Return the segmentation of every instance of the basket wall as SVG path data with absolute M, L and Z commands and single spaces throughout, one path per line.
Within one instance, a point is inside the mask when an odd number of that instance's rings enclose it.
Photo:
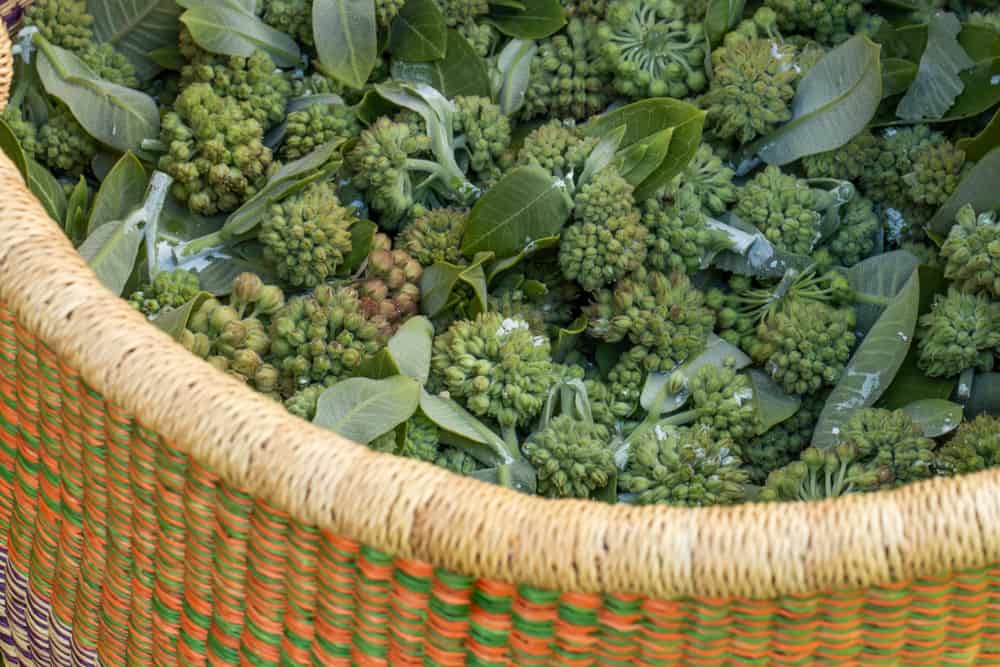
M 186 353 L 102 288 L 30 194 L 13 164 L 0 154 L 0 649 L 7 666 L 268 665 L 1000 665 L 1000 472 L 924 483 L 893 492 L 822 503 L 704 510 L 610 507 L 594 503 L 545 501 L 461 479 L 425 464 L 384 457 L 294 419 L 279 407 Z M 0 109 L 10 78 L 9 43 L 0 29 Z
M 399 558 L 300 522 L 235 487 L 109 403 L 5 309 L 0 309 L 0 520 L 2 648 L 7 665 L 324 665 L 331 664 L 412 665 L 980 665 L 1000 664 L 1000 568 L 985 567 L 885 586 L 757 600 L 736 597 L 659 600 L 633 595 L 560 592 L 455 574 L 418 560 Z

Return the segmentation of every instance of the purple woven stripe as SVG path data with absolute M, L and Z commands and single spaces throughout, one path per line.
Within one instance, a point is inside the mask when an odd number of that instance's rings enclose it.
M 6 548 L 0 548 L 0 650 L 7 666 L 14 667 L 18 664 L 16 659 L 15 649 L 6 611 L 6 586 L 7 552 Z
M 71 638 L 72 652 L 72 660 L 71 664 L 75 667 L 99 667 L 98 659 L 96 651 L 80 646 L 75 637 Z
M 20 656 L 24 656 L 24 663 L 29 665 L 34 664 L 30 648 L 27 627 L 27 578 L 14 569 L 9 559 L 5 559 L 4 566 L 6 574 L 6 586 L 5 590 L 6 604 L 6 615 L 13 641 L 14 653 L 12 662 L 8 663 L 9 667 L 21 664 Z
M 71 667 L 73 659 L 72 656 L 72 635 L 71 628 L 66 624 L 62 622 L 53 615 L 50 607 L 49 612 L 49 630 L 52 649 L 51 662 L 51 667 Z
M 23 13 L 23 9 L 21 6 L 17 6 L 4 17 L 5 25 L 8 30 L 12 29 L 19 21 Z
M 31 649 L 37 664 L 45 665 L 49 663 L 51 652 L 49 629 L 49 621 L 51 606 L 50 601 L 35 593 L 29 585 L 28 596 L 28 633 Z

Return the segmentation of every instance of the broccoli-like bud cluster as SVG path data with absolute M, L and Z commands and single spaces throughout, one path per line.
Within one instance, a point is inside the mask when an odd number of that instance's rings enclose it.
M 376 18 L 380 27 L 387 28 L 392 22 L 404 5 L 406 0 L 375 0 Z
M 619 282 L 613 290 L 606 289 L 598 292 L 588 310 L 590 315 L 589 332 L 593 337 L 612 343 L 627 339 L 636 345 L 645 347 L 656 359 L 655 363 L 647 358 L 647 370 L 670 370 L 702 351 L 715 323 L 715 313 L 705 305 L 705 295 L 693 286 L 685 274 L 675 272 L 669 276 L 653 271 L 640 270 Z
M 181 69 L 181 89 L 200 83 L 209 85 L 217 95 L 237 100 L 245 115 L 257 121 L 262 127 L 267 128 L 285 119 L 286 106 L 291 92 L 291 84 L 266 52 L 258 50 L 248 57 L 216 55 L 205 51 L 196 45 L 187 30 L 182 30 L 180 36 L 181 51 L 188 61 Z
M 783 467 L 771 471 L 759 496 L 761 501 L 804 501 L 834 498 L 858 491 L 873 490 L 878 487 L 877 473 L 857 463 L 857 448 L 850 443 L 842 442 L 827 451 L 812 447 L 805 449 L 797 460 Z
M 278 30 L 287 34 L 302 44 L 309 46 L 314 44 L 312 21 L 312 0 L 266 0 L 262 17 L 265 23 Z
M 22 149 L 28 157 L 34 159 L 38 157 L 41 148 L 38 142 L 38 133 L 34 124 L 24 118 L 19 107 L 10 104 L 1 112 L 0 116 L 14 135 Z
M 93 42 L 93 18 L 87 10 L 86 0 L 36 0 L 26 5 L 25 20 L 27 25 L 36 27 L 41 35 L 48 41 L 57 46 L 76 52 L 82 51 Z
M 907 192 L 911 200 L 917 204 L 931 206 L 937 208 L 944 204 L 958 186 L 964 172 L 965 162 L 965 153 L 946 139 L 934 143 L 914 156 L 911 171 L 903 175 L 903 181 L 907 188 Z
M 428 211 L 403 228 L 398 237 L 398 244 L 423 266 L 430 266 L 438 262 L 447 262 L 462 265 L 465 261 L 460 249 L 468 216 L 467 212 L 452 208 L 439 208 Z
M 489 4 L 488 0 L 436 0 L 445 18 L 445 23 L 450 27 L 475 21 L 476 19 L 485 15 L 489 12 Z
M 112 45 L 108 43 L 89 45 L 78 54 L 82 61 L 100 78 L 115 84 L 131 88 L 137 88 L 139 84 L 135 68 L 125 55 L 120 52 Z
M 441 448 L 433 463 L 440 467 L 460 475 L 468 475 L 482 467 L 473 457 L 462 451 L 456 448 L 446 446 Z
M 686 186 L 677 191 L 671 202 L 657 196 L 643 201 L 641 223 L 649 232 L 647 236 L 648 245 L 646 266 L 661 272 L 681 271 L 691 275 L 699 270 L 707 252 L 725 247 L 728 243 L 728 238 L 723 232 L 710 228 L 700 200 L 693 190 Z
M 313 295 L 293 298 L 273 316 L 270 329 L 272 342 L 271 349 L 275 364 L 281 372 L 281 394 L 289 397 L 302 387 L 314 383 L 331 384 L 350 375 L 366 360 L 383 348 L 388 336 L 387 324 L 377 318 L 366 316 L 358 292 L 349 287 L 336 288 L 326 284 L 315 288 Z
M 971 368 L 986 371 L 992 370 L 996 348 L 1000 347 L 1000 304 L 994 304 L 986 295 L 964 293 L 952 287 L 946 294 L 937 294 L 933 301 L 931 311 L 920 317 L 918 329 L 918 366 L 931 377 L 951 377 Z
M 642 265 L 647 253 L 647 229 L 640 224 L 640 216 L 634 205 L 633 188 L 612 166 L 595 175 L 593 179 L 581 187 L 575 199 L 574 214 L 576 222 L 564 230 L 559 249 L 559 262 L 564 275 L 571 280 L 576 280 L 585 290 L 592 291 L 616 282 Z
M 947 475 L 959 475 L 977 472 L 1000 464 L 1000 418 L 987 415 L 981 415 L 970 421 L 963 422 L 948 441 L 941 445 L 937 452 L 936 467 L 938 474 Z
M 735 210 L 742 220 L 756 226 L 777 249 L 808 256 L 819 239 L 822 216 L 817 209 L 819 205 L 816 195 L 805 180 L 783 173 L 777 166 L 769 166 L 759 173 L 740 190 Z
M 432 385 L 448 391 L 452 397 L 462 402 L 473 414 L 494 418 L 504 429 L 522 426 L 539 414 L 554 377 L 548 338 L 534 334 L 525 322 L 506 318 L 496 313 L 482 313 L 474 320 L 459 320 L 434 340 L 431 362 Z
M 191 315 L 181 343 L 194 353 L 208 360 L 213 366 L 249 384 L 262 393 L 277 398 L 279 372 L 273 365 L 264 361 L 270 352 L 271 340 L 265 323 L 256 316 L 242 318 L 238 310 L 231 305 L 225 305 L 215 298 L 205 300 Z
M 416 314 L 419 309 L 420 299 L 420 280 L 423 269 L 420 263 L 403 249 L 393 249 L 391 240 L 386 234 L 377 234 L 368 257 L 364 276 L 359 286 L 363 311 L 385 323 L 391 333 L 410 316 Z
M 475 96 L 457 96 L 454 100 L 456 111 L 453 121 L 454 134 L 459 138 L 463 152 L 468 156 L 469 166 L 480 182 L 488 186 L 494 184 L 502 175 L 505 164 L 505 156 L 511 141 L 511 128 L 509 118 L 500 111 L 500 107 L 488 98 Z
M 994 298 L 1000 298 L 1000 225 L 997 221 L 995 213 L 985 213 L 977 216 L 971 205 L 965 205 L 956 216 L 956 221 L 941 248 L 940 254 L 945 264 L 945 276 L 963 291 L 972 292 L 982 291 Z
M 721 139 L 737 141 L 744 144 L 766 134 L 792 117 L 790 105 L 795 93 L 795 85 L 798 75 L 794 66 L 795 48 L 786 44 L 778 44 L 770 39 L 753 38 L 749 39 L 731 39 L 713 52 L 711 57 L 714 76 L 708 90 L 702 97 L 702 105 L 707 111 L 706 125 L 710 132 Z
M 367 193 L 369 205 L 383 213 L 382 225 L 390 227 L 404 218 L 413 206 L 412 185 L 406 163 L 411 157 L 428 151 L 430 143 L 426 133 L 414 133 L 407 124 L 395 121 L 387 117 L 383 117 L 362 131 L 356 145 L 346 156 L 346 161 L 354 176 L 354 185 Z
M 593 378 L 584 379 L 584 385 L 587 392 L 588 403 L 594 423 L 604 427 L 610 435 L 620 418 L 616 413 L 616 407 L 612 401 L 611 391 L 606 382 Z
M 790 418 L 774 426 L 765 432 L 742 444 L 741 453 L 747 471 L 752 482 L 759 485 L 765 482 L 770 471 L 786 466 L 797 458 L 804 449 L 808 447 L 825 401 L 825 394 L 805 397 L 797 412 Z
M 180 307 L 195 297 L 200 292 L 200 281 L 197 273 L 184 269 L 176 269 L 171 271 L 162 271 L 157 274 L 151 283 L 141 287 L 129 297 L 129 302 L 132 307 L 148 316 L 154 316 L 164 309 Z
M 179 95 L 173 110 L 165 115 L 161 124 L 161 139 L 168 151 L 160 157 L 159 168 L 174 178 L 171 192 L 194 212 L 205 215 L 232 211 L 252 196 L 265 184 L 272 162 L 271 152 L 263 143 L 263 130 L 259 122 L 246 116 L 236 99 L 217 95 L 208 84 L 192 84 Z
M 520 113 L 526 119 L 544 116 L 582 120 L 603 110 L 609 102 L 612 89 L 612 77 L 605 59 L 600 56 L 595 23 L 575 18 L 570 20 L 565 32 L 557 34 L 541 42 L 531 64 L 529 81 Z
M 39 161 L 49 167 L 74 177 L 79 176 L 87 168 L 98 151 L 98 144 L 79 123 L 68 108 L 60 104 L 49 115 L 47 122 L 38 130 L 36 156 Z
M 808 178 L 827 178 L 850 181 L 857 181 L 868 174 L 880 157 L 880 139 L 866 129 L 857 135 L 846 144 L 836 149 L 803 157 L 801 163 Z
M 867 258 L 874 250 L 878 231 L 881 223 L 874 209 L 872 201 L 856 194 L 844 206 L 841 211 L 840 224 L 820 252 L 826 251 L 833 262 L 845 267 L 850 267 Z
M 680 99 L 701 90 L 708 84 L 704 69 L 706 50 L 706 39 L 702 23 L 689 20 L 684 7 L 673 0 L 610 0 L 605 21 L 599 23 L 597 31 L 598 49 L 614 74 L 613 78 L 616 89 L 625 96 L 635 98 L 668 96 Z
M 708 364 L 698 369 L 688 381 L 688 387 L 690 391 L 696 417 L 695 426 L 705 429 L 716 439 L 728 439 L 735 443 L 740 443 L 750 438 L 756 431 L 758 424 L 757 412 L 753 404 L 753 392 L 746 376 L 738 373 L 731 358 L 727 358 L 722 366 Z
M 572 128 L 559 121 L 551 121 L 536 129 L 526 136 L 518 153 L 517 160 L 518 165 L 534 165 L 545 169 L 557 177 L 565 177 L 578 176 L 582 171 L 587 158 L 599 140 L 594 137 L 582 137 Z
M 935 442 L 923 435 L 920 429 L 904 411 L 875 408 L 865 408 L 856 411 L 846 424 L 840 435 L 840 441 L 852 444 L 856 449 L 859 461 L 876 473 L 879 487 L 893 487 L 910 482 L 931 477 L 933 473 Z
M 316 413 L 319 397 L 328 387 L 323 384 L 312 384 L 304 387 L 295 392 L 293 395 L 284 401 L 285 408 L 292 414 L 308 421 L 312 421 Z
M 724 163 L 708 143 L 702 143 L 682 172 L 676 176 L 665 192 L 669 197 L 676 198 L 680 190 L 688 189 L 698 198 L 704 211 L 710 215 L 718 215 L 724 213 L 737 198 L 738 189 L 733 183 L 735 172 Z
M 522 448 L 523 454 L 537 471 L 538 493 L 549 497 L 564 498 L 588 498 L 596 491 L 607 486 L 614 475 L 616 470 L 606 428 L 590 422 L 576 420 L 566 414 L 555 417 L 545 428 L 535 433 Z
M 822 43 L 833 44 L 843 42 L 853 34 L 854 30 L 864 17 L 864 5 L 870 0 L 765 0 L 765 5 L 776 12 L 779 29 L 789 32 L 812 32 Z
M 589 19 L 598 18 L 603 19 L 606 15 L 608 7 L 608 0 L 562 0 L 562 4 L 567 17 L 572 18 L 577 17 L 585 19 Z
M 755 360 L 763 363 L 766 371 L 788 394 L 811 394 L 819 391 L 822 387 L 834 385 L 840 378 L 855 344 L 856 313 L 852 307 L 838 307 L 815 300 L 799 298 L 787 298 L 776 312 L 761 321 L 757 329 L 754 343 L 749 351 Z
M 730 440 L 714 438 L 708 431 L 700 428 L 676 429 L 654 426 L 631 442 L 626 466 L 619 478 L 619 489 L 636 495 L 636 502 L 640 504 L 663 504 L 679 506 L 699 506 L 732 504 L 740 502 L 745 498 L 745 488 L 748 478 Z
M 337 270 L 352 247 L 350 227 L 354 220 L 351 212 L 340 204 L 333 184 L 325 182 L 312 182 L 306 189 L 270 206 L 258 228 L 258 240 L 262 243 L 264 259 L 275 268 L 279 279 L 291 286 L 312 288 L 322 283 Z
M 370 448 L 383 453 L 430 462 L 434 461 L 439 456 L 439 428 L 422 414 L 416 414 L 398 427 L 378 437 L 369 444 Z
M 347 140 L 360 134 L 361 127 L 353 109 L 347 106 L 338 104 L 312 104 L 305 108 L 289 113 L 285 122 L 285 133 L 279 152 L 281 158 L 288 161 L 296 160 L 310 153 L 321 145 L 339 139 Z
M 623 419 L 633 414 L 638 406 L 648 372 L 653 371 L 668 370 L 645 346 L 633 346 L 622 353 L 607 375 L 608 401 L 611 412 L 617 417 Z

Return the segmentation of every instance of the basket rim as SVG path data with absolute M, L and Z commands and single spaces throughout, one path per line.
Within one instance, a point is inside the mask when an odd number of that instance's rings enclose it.
M 302 522 L 403 558 L 420 560 L 466 575 L 539 588 L 586 593 L 617 593 L 662 598 L 767 598 L 879 585 L 990 566 L 1000 559 L 1000 469 L 959 478 L 935 479 L 891 491 L 813 503 L 761 504 L 693 509 L 630 506 L 532 497 L 462 477 L 424 463 L 377 453 L 294 417 L 278 404 L 195 358 L 103 286 L 29 191 L 12 161 L 0 154 L 0 298 L 26 328 L 109 402 L 227 481 Z M 0 109 L 5 107 L 12 64 L 9 36 L 0 29 Z

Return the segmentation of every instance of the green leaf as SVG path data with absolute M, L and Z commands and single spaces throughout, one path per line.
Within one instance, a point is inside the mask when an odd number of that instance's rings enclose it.
M 100 79 L 73 53 L 50 44 L 36 34 L 33 42 L 39 46 L 37 57 L 37 71 L 46 91 L 66 104 L 82 127 L 97 140 L 120 151 L 139 150 L 144 140 L 159 139 L 159 111 L 155 101 L 144 93 Z
M 443 59 L 447 52 L 447 30 L 444 18 L 436 0 L 408 0 L 393 21 L 389 31 L 388 46 L 390 53 L 399 58 L 415 62 L 423 62 Z
M 469 256 L 482 252 L 492 252 L 500 259 L 515 255 L 539 239 L 557 235 L 568 218 L 572 207 L 566 184 L 538 166 L 518 167 L 510 172 L 480 198 L 470 212 L 462 245 L 462 252 Z
M 492 262 L 487 266 L 486 276 L 487 284 L 490 284 L 500 275 L 520 264 L 534 255 L 540 252 L 557 247 L 559 243 L 559 236 L 552 236 L 538 239 L 533 243 L 516 255 Z
M 898 58 L 887 58 L 882 60 L 883 98 L 893 97 L 902 94 L 910 87 L 917 75 L 918 66 L 911 61 Z
M 157 63 L 149 54 L 160 49 L 176 47 L 178 38 L 178 19 L 181 9 L 174 0 L 87 0 L 87 10 L 93 17 L 92 27 L 97 42 L 111 44 L 128 58 L 142 80 L 152 78 L 158 71 Z
M 845 369 L 841 379 L 831 392 L 820 416 L 811 443 L 818 448 L 828 448 L 836 444 L 839 432 L 855 410 L 873 405 L 890 385 L 908 353 L 913 337 L 919 310 L 920 289 L 918 273 L 914 270 L 905 285 L 887 307 L 859 346 Z
M 515 8 L 492 3 L 489 19 L 501 32 L 510 37 L 524 39 L 540 39 L 558 32 L 566 23 L 566 16 L 559 0 L 533 0 L 524 4 L 524 8 Z
M 314 0 L 312 13 L 314 37 L 320 62 L 325 72 L 352 88 L 361 88 L 366 82 L 376 63 L 378 56 L 377 28 L 374 2 L 370 0 Z
M 382 379 L 403 374 L 393 355 L 385 347 L 377 353 L 363 362 L 356 370 L 353 376 L 373 379 Z
M 186 63 L 186 61 L 177 46 L 154 49 L 148 53 L 148 59 L 160 68 L 176 72 L 179 72 Z
M 418 381 L 421 385 L 426 384 L 429 376 L 434 328 L 428 319 L 421 316 L 414 316 L 401 326 L 388 342 L 387 347 L 392 356 L 396 361 L 401 373 Z
M 946 434 L 956 429 L 962 421 L 963 413 L 963 406 L 946 400 L 936 399 L 924 399 L 909 404 L 902 408 L 903 412 L 907 414 L 920 429 L 925 437 L 936 438 Z
M 530 79 L 530 70 L 533 59 L 538 50 L 538 46 L 535 41 L 514 39 L 509 42 L 498 55 L 497 62 L 501 82 L 497 100 L 502 112 L 506 115 L 510 116 L 517 112 L 523 104 Z
M 27 183 L 31 191 L 42 204 L 49 216 L 61 225 L 65 217 L 67 204 L 65 194 L 61 185 L 55 177 L 43 166 L 34 160 L 29 158 L 27 163 L 28 171 Z
M 977 373 L 974 377 L 969 398 L 965 404 L 964 412 L 967 419 L 971 419 L 984 414 L 1000 417 L 1000 373 Z
M 194 6 L 183 13 L 179 19 L 188 29 L 194 41 L 202 48 L 212 53 L 233 56 L 249 57 L 257 50 L 264 50 L 279 67 L 293 67 L 299 64 L 301 53 L 298 46 L 291 37 L 269 26 L 253 14 L 227 7 L 219 3 L 207 3 Z
M 768 374 L 758 369 L 753 369 L 748 372 L 748 377 L 753 393 L 753 401 L 759 421 L 758 433 L 762 433 L 793 416 L 801 406 L 801 398 L 788 395 L 772 380 Z
M 806 156 L 833 150 L 845 144 L 865 128 L 878 109 L 882 96 L 882 77 L 880 63 L 880 46 L 858 34 L 826 54 L 803 78 L 799 84 L 792 105 L 792 120 L 771 134 L 752 145 L 762 160 L 771 165 L 784 165 Z
M 510 478 L 510 488 L 528 495 L 535 495 L 537 488 L 537 474 L 533 467 L 525 461 L 521 460 L 508 465 L 505 474 Z M 500 471 L 498 467 L 474 471 L 469 477 L 486 483 L 500 485 Z
M 616 128 L 624 126 L 626 130 L 617 155 L 622 156 L 641 148 L 643 144 L 648 144 L 650 137 L 668 128 L 673 130 L 667 154 L 658 167 L 642 182 L 636 183 L 634 195 L 637 201 L 646 199 L 681 172 L 700 146 L 705 118 L 705 112 L 690 104 L 669 98 L 651 98 L 624 106 L 589 121 L 579 129 L 583 135 L 601 138 L 608 136 Z
M 415 413 L 419 404 L 421 389 L 419 383 L 409 377 L 401 375 L 384 379 L 352 378 L 341 381 L 327 389 L 320 395 L 313 423 L 333 431 L 357 443 L 367 444 L 401 424 Z
M 707 4 L 704 26 L 705 31 L 710 45 L 715 45 L 721 42 L 723 36 L 737 25 L 743 17 L 745 5 L 745 0 L 709 0 Z
M 0 118 L 0 148 L 14 163 L 20 173 L 22 178 L 27 178 L 27 157 L 22 148 L 18 140 L 6 121 Z
M 899 250 L 872 257 L 850 268 L 847 274 L 851 287 L 858 292 L 876 297 L 892 298 L 896 296 L 919 266 L 919 260 L 906 250 Z M 863 333 L 868 333 L 883 311 L 883 307 L 871 304 L 859 304 L 856 308 L 858 319 L 857 329 Z
M 419 400 L 422 413 L 439 428 L 442 442 L 456 447 L 488 466 L 500 462 L 512 463 L 519 458 L 519 453 L 510 452 L 504 440 L 478 419 L 453 400 L 437 396 L 421 390 Z
M 163 310 L 151 319 L 152 323 L 172 337 L 177 341 L 186 328 L 192 314 L 208 299 L 213 296 L 207 292 L 203 291 L 181 306 Z
M 957 40 L 962 25 L 953 13 L 936 12 L 928 22 L 928 32 L 927 45 L 920 60 L 919 68 L 915 79 L 897 107 L 897 116 L 902 119 L 916 121 L 932 118 L 940 118 L 952 105 L 965 86 L 958 75 L 975 64 Z
M 225 258 L 213 261 L 197 272 L 202 289 L 214 296 L 227 296 L 232 293 L 233 282 L 237 276 L 245 272 L 256 273 L 265 283 L 272 284 L 278 279 L 268 271 L 264 271 L 259 265 L 237 258 Z
M 937 212 L 928 224 L 928 228 L 942 239 L 947 236 L 954 222 L 957 212 L 966 204 L 971 204 L 977 212 L 992 210 L 1000 206 L 1000 189 L 996 184 L 996 177 L 1000 170 L 1000 149 L 993 149 L 970 169 L 966 173 L 953 193 Z
M 668 156 L 674 132 L 673 128 L 667 128 L 649 136 L 643 141 L 620 151 L 617 156 L 619 172 L 629 183 L 640 184 L 652 175 Z
M 377 225 L 369 220 L 359 220 L 350 227 L 351 241 L 351 251 L 345 255 L 342 265 L 338 268 L 338 274 L 349 275 L 358 269 L 367 258 L 372 248 L 375 235 L 378 230 Z
M 460 33 L 453 29 L 447 31 L 447 54 L 444 59 L 433 63 L 433 85 L 450 100 L 458 96 L 476 96 L 491 97 L 491 87 L 486 64 L 469 43 Z
M 487 283 L 483 264 L 491 256 L 487 253 L 482 253 L 469 266 L 460 266 L 444 262 L 439 262 L 426 269 L 421 276 L 421 308 L 423 313 L 429 317 L 435 317 L 445 312 L 453 305 L 456 289 L 464 284 L 473 295 L 468 315 L 472 316 L 485 311 L 487 307 Z
M 99 227 L 91 233 L 78 250 L 106 287 L 117 295 L 121 294 L 133 271 L 144 237 L 143 227 L 136 222 L 127 219 L 108 223 Z
M 90 235 L 100 226 L 109 222 L 123 219 L 128 213 L 142 204 L 149 178 L 141 162 L 131 153 L 125 153 L 115 164 L 104 178 L 96 195 L 87 226 L 86 234 Z
M 1000 145 L 1000 108 L 993 115 L 988 125 L 974 137 L 965 137 L 956 141 L 956 146 L 965 153 L 966 160 L 970 162 L 977 162 L 992 150 Z
M 66 213 L 63 225 L 67 236 L 75 246 L 80 244 L 86 238 L 88 214 L 90 209 L 90 190 L 85 179 L 82 175 L 68 197 Z
M 600 172 L 612 163 L 627 130 L 626 126 L 619 126 L 600 139 L 599 143 L 593 149 L 585 162 L 584 168 L 579 179 L 579 185 L 586 185 L 594 175 Z
M 558 331 L 552 350 L 552 356 L 555 361 L 562 362 L 572 352 L 578 349 L 579 343 L 579 338 L 585 333 L 589 320 L 584 314 L 565 327 L 561 327 Z

